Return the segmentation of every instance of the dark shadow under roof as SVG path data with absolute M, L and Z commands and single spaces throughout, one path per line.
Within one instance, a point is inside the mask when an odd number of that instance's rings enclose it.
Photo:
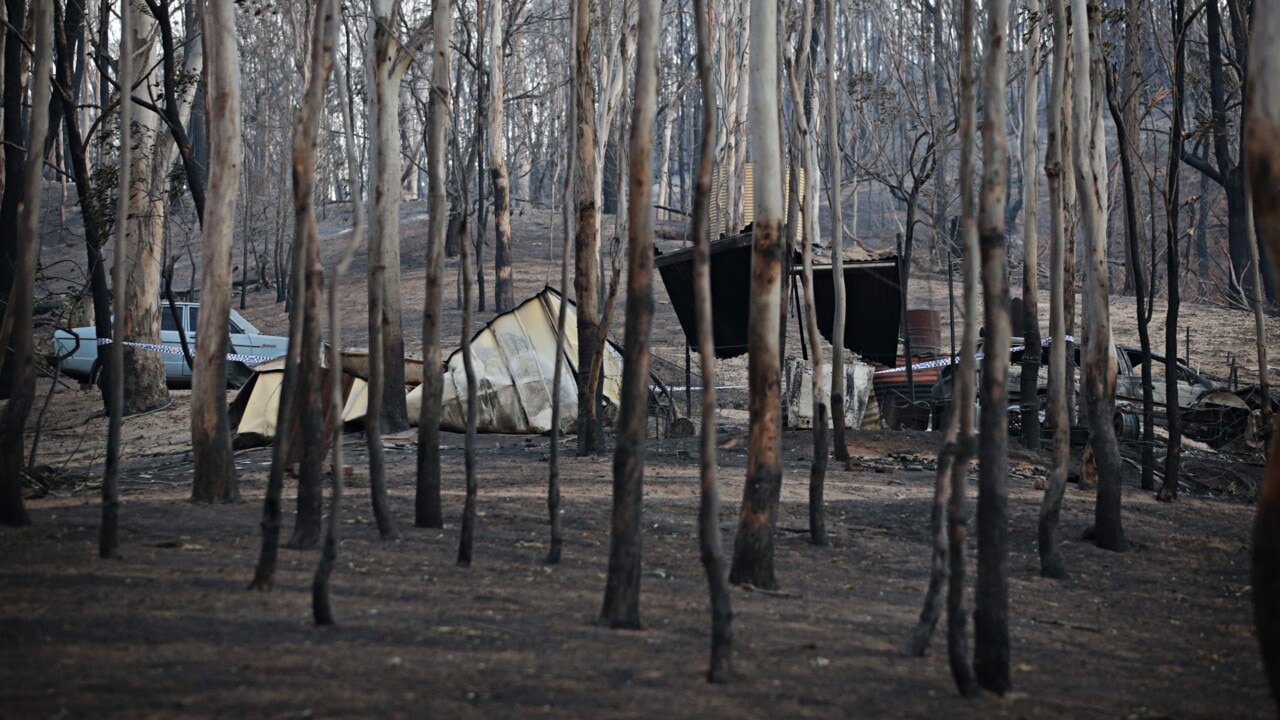
M 845 347 L 872 363 L 891 364 L 897 353 L 902 308 L 897 257 L 865 261 L 846 261 L 844 268 L 846 295 Z M 711 283 L 714 345 L 716 358 L 732 358 L 746 353 L 752 252 L 750 232 L 712 242 Z M 655 262 L 689 345 L 697 347 L 696 313 L 694 304 L 692 247 L 656 256 Z M 831 265 L 814 267 L 814 288 L 818 325 L 823 336 L 830 342 L 834 312 L 834 285 Z M 791 276 L 797 283 L 800 270 L 799 252 L 792 256 Z

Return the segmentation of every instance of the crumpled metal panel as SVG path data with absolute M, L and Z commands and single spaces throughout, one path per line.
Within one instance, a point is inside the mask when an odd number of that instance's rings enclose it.
M 486 433 L 541 434 L 551 430 L 553 386 L 556 343 L 556 323 L 561 300 L 560 294 L 549 287 L 512 310 L 498 316 L 472 337 L 471 350 L 477 385 L 477 431 Z M 466 428 L 466 379 L 461 349 L 448 356 L 444 369 L 441 420 L 441 430 L 464 432 Z M 560 390 L 562 432 L 571 433 L 576 429 L 577 403 L 575 375 L 578 346 L 575 311 L 572 301 L 568 307 L 564 348 L 566 364 Z M 603 369 L 603 395 L 614 407 L 618 406 L 621 389 L 622 357 L 617 347 L 610 343 L 606 347 Z M 417 421 L 421 406 L 420 386 L 408 395 L 410 419 Z

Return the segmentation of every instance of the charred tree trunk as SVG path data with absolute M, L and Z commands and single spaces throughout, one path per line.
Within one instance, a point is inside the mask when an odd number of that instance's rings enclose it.
M 123 320 L 117 316 L 111 326 L 110 361 L 108 365 L 108 427 L 107 450 L 101 494 L 102 512 L 99 534 L 99 556 L 104 559 L 118 557 L 119 470 L 120 447 L 125 406 L 123 371 L 124 367 Z M 117 310 L 124 307 L 127 291 L 128 275 L 125 261 L 128 245 L 127 235 L 128 227 L 127 217 L 131 203 L 133 153 L 133 143 L 127 140 L 133 120 L 132 103 L 123 101 L 123 92 L 118 115 L 122 140 L 120 145 L 116 211 L 114 228 L 115 236 L 112 275 L 112 307 Z M 120 55 L 116 69 L 121 78 L 134 76 L 135 13 L 127 2 L 122 2 Z
M 1028 350 L 1023 351 L 1020 384 L 1021 441 L 1024 447 L 1031 450 L 1039 450 L 1041 437 L 1039 416 L 1040 404 L 1038 389 L 1041 352 L 1038 288 L 1038 258 L 1039 254 L 1037 180 L 1036 166 L 1039 146 L 1038 131 L 1038 116 L 1041 40 L 1041 0 L 1027 0 L 1028 26 L 1024 50 L 1026 73 L 1024 84 L 1022 139 L 1022 175 L 1024 259 L 1023 266 L 1023 343 Z
M 968 616 L 965 599 L 966 585 L 967 476 L 973 447 L 977 328 L 975 322 L 967 322 L 963 330 L 959 365 L 954 382 L 953 403 L 939 456 L 939 464 L 932 515 L 934 547 L 929 590 L 909 649 L 921 655 L 926 648 L 939 612 L 938 596 L 946 583 L 947 639 L 949 666 L 958 691 L 964 697 L 976 697 L 980 692 L 969 657 L 966 627 Z M 961 204 L 961 228 L 964 251 L 964 309 L 966 317 L 976 318 L 980 255 L 973 187 L 976 140 L 973 132 L 976 102 L 973 57 L 975 8 L 973 0 L 962 0 L 959 27 L 959 73 L 960 95 L 957 134 L 960 139 L 959 183 Z M 943 527 L 944 502 L 946 523 Z
M 85 235 L 90 293 L 93 309 L 93 321 L 97 338 L 111 338 L 111 290 L 108 284 L 103 249 L 109 241 L 107 219 L 109 199 L 99 197 L 94 192 L 87 154 L 76 108 L 78 100 L 73 71 L 72 51 L 68 40 L 83 33 L 83 9 L 80 3 L 69 3 L 64 17 L 58 18 L 60 7 L 55 3 L 55 46 L 57 51 L 56 90 L 63 109 L 61 114 L 65 133 L 67 153 L 76 187 Z M 109 406 L 109 370 L 100 374 L 98 383 L 102 395 L 104 410 Z M 111 351 L 109 345 L 98 344 L 96 359 L 100 367 L 107 368 Z
M 467 412 L 464 447 L 465 498 L 461 524 L 460 540 L 456 564 L 460 567 L 469 567 L 472 561 L 476 519 L 477 483 L 475 472 L 475 446 L 478 411 L 476 377 L 473 358 L 471 354 L 470 329 L 472 317 L 472 303 L 471 248 L 469 243 L 463 242 L 460 248 L 463 298 L 461 340 L 461 350 L 466 380 Z
M 299 374 L 298 393 L 295 403 L 300 423 L 301 459 L 299 466 L 294 533 L 286 546 L 296 549 L 313 549 L 321 540 L 323 512 L 323 476 L 324 454 L 315 450 L 324 448 L 325 418 L 323 398 L 320 319 L 324 272 L 320 259 L 318 233 L 309 232 L 302 242 L 303 276 L 294 280 L 301 286 L 303 321 L 301 354 L 298 367 Z
M 1126 269 L 1126 286 L 1131 286 L 1135 294 L 1138 330 L 1143 356 L 1141 375 L 1142 379 L 1144 440 L 1142 451 L 1141 486 L 1143 490 L 1154 490 L 1154 407 L 1149 326 L 1151 313 L 1148 308 L 1146 280 L 1143 271 L 1139 238 L 1137 199 L 1132 157 L 1134 150 L 1129 133 L 1137 131 L 1137 126 L 1128 124 L 1129 111 L 1121 109 L 1121 104 L 1131 104 L 1135 99 L 1133 93 L 1117 100 L 1112 82 L 1108 73 L 1107 88 L 1107 99 L 1117 135 L 1121 169 L 1124 185 L 1126 257 L 1135 265 Z
M 567 288 L 569 284 L 569 257 L 574 236 L 572 228 L 574 215 L 573 204 L 574 182 L 572 169 L 575 165 L 577 147 L 575 142 L 569 142 L 562 199 L 563 240 L 562 244 L 560 298 L 557 319 L 556 354 L 553 375 L 553 390 L 547 503 L 550 529 L 550 544 L 545 564 L 558 564 L 562 555 L 563 533 L 561 517 L 560 468 L 559 460 L 560 454 L 563 398 L 562 394 L 565 366 L 565 336 L 567 329 L 567 311 L 568 305 Z M 575 125 L 575 111 L 571 88 L 566 103 L 566 129 L 571 133 Z
M 731 583 L 773 589 L 777 587 L 773 562 L 777 499 L 782 478 L 779 332 L 784 244 L 782 233 L 783 219 L 777 63 L 777 5 L 766 0 L 751 0 L 749 28 L 749 131 L 755 156 L 754 171 L 755 204 L 748 341 L 749 429 L 748 466 L 730 576 Z
M 660 0 L 639 0 L 635 92 L 629 146 L 630 158 L 628 220 L 627 308 L 624 333 L 624 358 L 620 415 L 613 469 L 612 529 L 608 573 L 601 620 L 614 628 L 639 629 L 640 621 L 641 538 L 640 533 L 652 317 L 654 309 L 652 281 L 653 263 L 652 154 L 657 100 L 658 43 L 660 30 Z
M 1280 71 L 1280 9 L 1272 3 L 1261 3 L 1256 6 L 1249 64 L 1249 82 L 1246 92 L 1244 155 L 1251 189 L 1254 220 L 1260 237 L 1266 245 L 1274 277 L 1280 277 L 1280 85 L 1276 80 Z M 1254 615 L 1264 667 L 1273 699 L 1280 703 L 1280 415 L 1276 415 L 1278 425 L 1272 430 L 1271 441 L 1253 529 L 1252 575 Z
M 597 224 L 598 204 L 594 188 L 597 171 L 595 90 L 591 73 L 591 3 L 586 0 L 576 0 L 572 79 L 575 90 L 577 161 L 574 168 L 576 193 L 575 284 L 578 342 L 578 410 L 577 427 L 579 456 L 594 455 L 603 451 L 603 430 L 599 416 L 595 392 L 589 386 L 589 372 L 592 351 L 596 347 L 599 324 L 600 243 Z
M 1065 0 L 1051 0 L 1054 26 L 1053 72 L 1048 111 L 1048 145 L 1045 164 L 1050 200 L 1051 255 L 1050 260 L 1050 318 L 1049 415 L 1053 432 L 1053 464 L 1040 509 L 1038 523 L 1038 547 L 1041 576 L 1061 579 L 1066 576 L 1059 545 L 1059 525 L 1063 496 L 1068 476 L 1070 422 L 1067 390 L 1069 357 L 1065 340 L 1066 333 L 1065 296 L 1073 291 L 1064 283 L 1066 246 L 1064 175 L 1065 118 L 1063 111 L 1066 77 L 1068 30 Z
M 1179 175 L 1184 117 L 1184 104 L 1186 61 L 1186 36 L 1189 23 L 1185 11 L 1185 0 L 1173 0 L 1170 4 L 1171 24 L 1174 29 L 1174 72 L 1172 92 L 1172 116 L 1170 122 L 1170 146 L 1166 176 L 1166 261 L 1167 305 L 1165 331 L 1166 377 L 1176 377 L 1177 336 L 1180 302 L 1178 240 L 1179 236 L 1178 219 L 1181 211 Z M 1177 498 L 1180 469 L 1182 426 L 1180 413 L 1167 411 L 1177 407 L 1176 383 L 1166 383 L 1166 415 L 1168 435 L 1163 484 L 1157 494 L 1158 500 L 1173 501 Z
M 975 636 L 974 670 L 979 686 L 1002 695 L 1010 689 L 1008 606 L 1007 387 L 1008 364 L 1003 349 L 1010 347 L 1009 292 L 1006 249 L 1003 230 L 1007 188 L 1007 122 L 1004 93 L 1007 70 L 1005 56 L 1008 0 L 988 1 L 983 84 L 985 113 L 982 125 L 983 168 L 980 202 L 979 230 L 986 352 L 983 361 L 979 447 L 980 468 L 977 516 L 977 565 L 974 618 Z M 1038 353 L 1038 348 L 1030 348 L 1023 354 Z
M 708 217 L 712 156 L 714 145 L 714 88 L 712 84 L 710 22 L 705 0 L 693 0 L 697 42 L 697 69 L 702 96 L 701 141 L 693 203 L 694 286 L 703 387 L 702 399 L 699 470 L 700 478 L 699 528 L 700 557 L 708 579 L 712 621 L 710 664 L 706 679 L 712 683 L 732 683 L 732 610 L 726 563 L 721 544 L 718 511 L 720 506 L 716 473 L 716 391 L 710 275 L 710 230 Z
M 202 222 L 201 303 L 197 330 L 198 344 L 192 375 L 191 423 L 194 470 L 192 500 L 203 503 L 222 503 L 238 501 L 239 493 L 226 400 L 226 354 L 230 351 L 228 320 L 231 307 L 231 268 L 236 196 L 243 157 L 239 57 L 235 40 L 235 13 L 232 0 L 213 0 L 202 15 L 204 48 L 209 58 L 208 72 L 210 160 L 208 201 Z
M 815 90 L 810 42 L 814 13 L 813 0 L 805 0 L 803 7 L 798 46 L 793 55 L 787 48 L 785 63 L 793 107 L 792 120 L 793 146 L 789 188 L 787 236 L 791 245 L 801 245 L 803 299 L 811 376 L 813 435 L 809 482 L 809 534 L 811 544 L 827 546 L 824 511 L 825 474 L 829 457 L 827 433 L 829 423 L 827 398 L 823 392 L 824 364 L 814 301 L 812 248 L 817 239 L 818 211 L 817 194 L 813 189 L 819 182 L 812 96 Z M 797 228 L 803 227 L 803 237 L 797 237 Z M 803 171 L 805 181 L 802 186 L 799 180 Z
M 363 242 L 364 216 L 362 201 L 355 192 L 359 176 L 353 128 L 352 108 L 347 97 L 349 83 L 341 64 L 335 64 L 336 82 L 340 96 L 345 156 L 352 184 L 352 204 L 353 214 L 351 234 L 343 255 L 332 274 L 328 299 L 328 316 L 330 335 L 329 358 L 330 406 L 341 409 L 343 402 L 343 376 L 341 350 L 341 325 L 339 317 L 339 290 L 355 254 Z M 329 516 L 320 559 L 312 582 L 313 620 L 317 626 L 333 625 L 335 621 L 330 600 L 329 583 L 337 559 L 344 481 L 343 430 L 340 419 L 330 427 L 329 441 L 332 445 L 331 488 Z M 330 0 L 331 13 L 340 16 L 340 6 L 336 0 Z
M 8 295 L 5 316 L 11 329 L 9 343 L 14 363 L 11 390 L 7 404 L 0 410 L 0 478 L 0 525 L 23 526 L 31 523 L 22 498 L 24 431 L 35 398 L 35 357 L 32 322 L 42 194 L 43 156 L 38 150 L 44 146 L 49 127 L 47 108 L 50 100 L 53 35 L 52 2 L 37 3 L 34 11 L 35 21 L 33 87 L 33 109 L 25 147 L 38 149 L 27 154 L 22 182 L 24 186 L 17 230 L 14 281 Z
M 1105 73 L 1100 36 L 1101 8 L 1099 0 L 1072 0 L 1073 50 L 1075 65 L 1074 156 L 1084 242 L 1084 316 L 1082 321 L 1084 360 L 1083 404 L 1089 419 L 1090 439 L 1098 469 L 1097 501 L 1095 511 L 1095 544 L 1104 549 L 1119 551 L 1125 548 L 1120 512 L 1123 472 L 1113 421 L 1115 385 L 1108 300 L 1106 259 L 1107 175 L 1101 107 L 1105 90 Z
M 400 283 L 401 130 L 399 116 L 399 92 L 408 59 L 396 37 L 399 16 L 398 3 L 393 6 L 392 0 L 378 0 L 373 3 L 370 24 L 369 83 L 371 88 L 369 125 L 374 135 L 370 143 L 373 189 L 373 206 L 370 223 L 368 264 L 370 371 L 368 394 L 370 402 L 365 422 L 378 421 L 383 432 L 401 432 L 409 427 L 405 393 L 404 348 Z M 379 395 L 375 415 L 373 395 Z M 374 365 L 380 366 L 381 373 L 374 373 Z M 386 536 L 388 531 L 380 524 L 380 531 Z
M 489 13 L 488 43 L 489 57 L 489 81 L 488 158 L 491 175 L 495 237 L 494 266 L 495 273 L 494 292 L 495 309 L 501 313 L 515 307 L 511 249 L 511 191 L 505 156 L 504 131 L 504 44 L 503 40 L 504 0 L 493 0 Z
M 834 317 L 832 329 L 832 364 L 831 409 L 833 425 L 835 460 L 845 462 L 849 460 L 845 421 L 845 411 L 844 334 L 847 310 L 845 296 L 846 291 L 843 264 L 844 235 L 842 213 L 842 175 L 843 158 L 839 138 L 839 123 L 836 87 L 835 40 L 835 0 L 825 0 L 825 51 L 827 106 L 827 125 L 828 181 L 831 192 L 829 199 L 832 227 L 832 256 Z
M 316 0 L 312 31 L 307 86 L 296 117 L 293 142 L 292 169 L 295 224 L 292 256 L 290 328 L 290 343 L 281 390 L 272 460 L 261 523 L 263 542 L 250 589 L 267 590 L 274 585 L 281 525 L 281 499 L 284 476 L 288 463 L 294 415 L 305 412 L 299 404 L 305 396 L 299 377 L 306 354 L 318 356 L 318 347 L 311 345 L 309 351 L 304 352 L 305 299 L 308 246 L 313 246 L 318 234 L 314 210 L 315 166 L 320 117 L 323 107 L 324 91 L 332 66 L 337 20 L 330 0 Z M 319 364 L 313 358 L 312 367 Z
M 3 147 L 0 153 L 3 158 L 4 175 L 0 205 L 0 227 L 12 228 L 18 225 L 19 208 L 25 187 L 24 174 L 27 136 L 24 124 L 24 102 L 27 91 L 26 64 L 23 60 L 24 44 L 22 33 L 27 14 L 26 0 L 4 0 L 6 20 L 3 35 Z M 16 278 L 18 249 L 16 233 L 7 232 L 0 235 L 0 303 L 7 308 L 10 294 Z M 5 348 L 0 348 L 8 356 L 0 366 L 0 398 L 8 398 L 13 386 L 13 370 L 15 357 Z
M 450 79 L 450 42 L 452 31 L 452 19 L 449 0 L 433 0 L 433 61 L 430 103 L 431 115 L 428 132 L 429 228 L 423 321 L 423 391 L 419 429 L 415 507 L 415 526 L 438 528 L 443 526 L 439 440 L 439 429 L 442 395 L 440 336 L 443 253 L 448 214 L 445 180 L 447 127 L 451 102 Z

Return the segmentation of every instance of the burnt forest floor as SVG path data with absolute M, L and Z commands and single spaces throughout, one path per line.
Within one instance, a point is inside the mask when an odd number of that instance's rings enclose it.
M 310 584 L 319 551 L 283 549 L 274 591 L 246 591 L 259 549 L 259 524 L 270 451 L 258 448 L 237 453 L 243 503 L 216 507 L 192 505 L 188 391 L 175 391 L 170 406 L 125 421 L 120 560 L 97 560 L 98 494 L 107 429 L 96 393 L 58 384 L 43 425 L 38 459 L 51 488 L 28 495 L 33 528 L 0 530 L 0 718 L 151 717 L 928 717 L 1273 717 L 1253 633 L 1248 568 L 1252 504 L 1229 498 L 1184 495 L 1177 503 L 1161 504 L 1127 477 L 1123 516 L 1131 552 L 1107 553 L 1080 539 L 1093 517 L 1093 494 L 1068 485 L 1061 527 L 1070 579 L 1052 582 L 1037 577 L 1036 521 L 1050 455 L 1011 448 L 1009 559 L 1013 693 L 968 701 L 956 697 L 939 632 L 924 659 L 904 653 L 928 579 L 936 433 L 861 431 L 851 434 L 852 468 L 832 464 L 825 489 L 829 547 L 813 547 L 806 538 L 810 434 L 785 433 L 784 484 L 776 541 L 777 593 L 733 589 L 736 683 L 722 687 L 705 684 L 709 637 L 707 586 L 697 547 L 697 440 L 651 438 L 646 454 L 641 631 L 614 631 L 598 625 L 609 541 L 612 456 L 574 458 L 572 437 L 562 451 L 565 545 L 561 564 L 543 565 L 549 534 L 546 509 L 547 437 L 480 436 L 478 453 L 479 511 L 474 563 L 466 570 L 455 565 L 463 490 L 462 435 L 443 434 L 445 528 L 412 527 L 416 444 L 404 435 L 386 441 L 392 509 L 403 540 L 382 542 L 371 517 L 363 435 L 345 436 L 349 466 L 333 599 L 338 627 L 320 630 L 311 624 Z M 746 456 L 745 361 L 723 361 L 719 457 L 724 548 L 731 552 Z M 516 220 L 516 301 L 559 275 L 559 230 L 532 212 Z M 1252 340 L 1250 317 L 1219 308 L 1189 306 L 1199 357 L 1247 356 Z M 417 350 L 421 301 L 421 208 L 405 210 L 404 285 L 407 346 Z M 683 342 L 660 281 L 656 283 L 655 369 L 673 384 L 683 380 Z M 346 345 L 364 345 L 364 270 L 358 265 L 342 288 Z M 246 315 L 265 332 L 283 334 L 287 323 L 271 289 L 249 293 Z M 1257 476 L 1256 458 L 1224 455 L 1202 458 L 1200 472 Z M 456 346 L 461 316 L 446 289 L 445 350 Z M 327 259 L 339 252 L 340 218 L 323 227 Z M 287 483 L 283 540 L 291 535 L 294 485 Z M 925 279 L 921 297 L 946 307 L 937 282 Z M 1119 298 L 1116 313 L 1131 314 L 1133 301 Z M 37 412 L 51 383 L 41 380 Z M 473 331 L 494 314 L 479 312 Z

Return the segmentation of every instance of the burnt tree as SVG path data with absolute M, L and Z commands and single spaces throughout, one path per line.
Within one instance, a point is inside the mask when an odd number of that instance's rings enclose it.
M 660 29 L 660 0 L 638 1 L 638 26 L 635 93 L 629 139 L 630 164 L 629 175 L 627 301 L 624 335 L 624 359 L 619 422 L 613 468 L 612 527 L 607 582 L 600 620 L 615 628 L 640 628 L 641 539 L 640 534 L 653 306 L 653 210 L 650 201 L 653 183 L 652 153 L 657 99 L 658 42 Z

